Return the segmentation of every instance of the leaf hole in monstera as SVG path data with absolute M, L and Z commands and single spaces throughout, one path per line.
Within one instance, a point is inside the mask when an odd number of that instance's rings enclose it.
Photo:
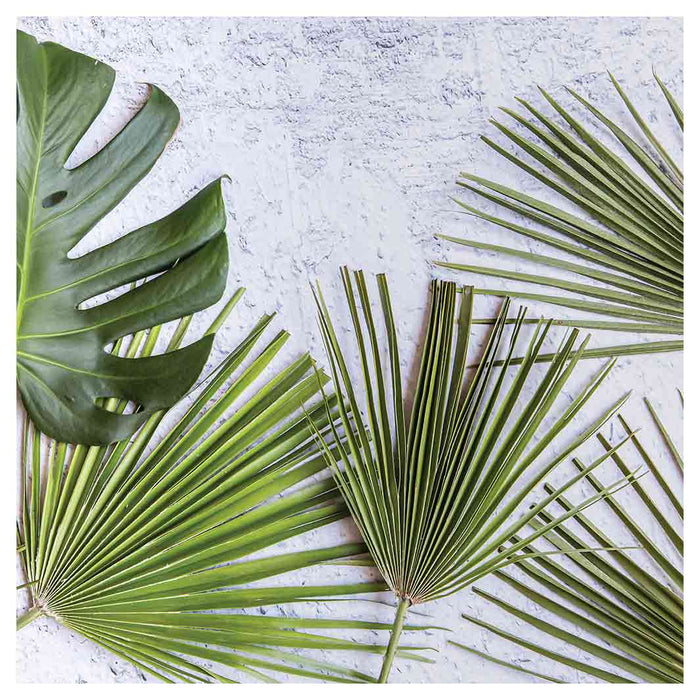
M 67 191 L 61 190 L 53 193 L 49 195 L 42 200 L 42 208 L 47 209 L 54 207 L 65 199 L 67 195 Z
M 78 304 L 77 308 L 81 311 L 91 309 L 116 299 L 135 289 L 141 284 L 145 282 L 145 278 L 136 282 L 130 282 L 99 293 L 85 299 Z
M 168 267 L 138 279 L 101 292 L 85 299 L 78 304 L 78 310 L 87 310 L 105 304 L 118 298 L 134 290 L 144 284 L 155 279 L 166 272 L 171 267 Z
M 122 132 L 145 105 L 151 92 L 148 84 L 131 82 L 129 78 L 118 73 L 114 78 L 114 85 L 105 104 L 75 146 L 64 164 L 65 170 L 76 170 L 88 161 L 103 149 Z
M 116 397 L 96 397 L 94 402 L 97 407 L 110 413 L 115 413 L 121 415 L 132 415 L 139 412 L 141 409 L 139 405 L 132 401 Z

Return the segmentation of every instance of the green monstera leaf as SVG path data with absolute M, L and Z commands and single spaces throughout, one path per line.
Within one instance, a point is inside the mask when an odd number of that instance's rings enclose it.
M 67 160 L 108 99 L 116 76 L 112 67 L 53 43 L 40 43 L 22 31 L 17 34 L 17 240 L 18 284 L 17 309 L 17 376 L 22 399 L 31 418 L 41 431 L 60 441 L 96 445 L 123 439 L 133 433 L 153 412 L 170 407 L 192 386 L 208 358 L 213 337 L 209 334 L 184 349 L 144 358 L 120 357 L 109 349 L 121 337 L 191 314 L 216 302 L 224 292 L 228 262 L 224 209 L 220 181 L 213 182 L 175 212 L 80 257 L 69 257 L 69 251 L 149 173 L 179 124 L 178 107 L 160 90 L 152 85 L 147 103 L 110 143 L 78 167 L 66 169 Z M 129 416 L 107 411 L 103 399 L 109 397 L 132 401 L 140 408 Z M 85 301 L 144 278 L 149 280 L 110 300 L 85 309 Z

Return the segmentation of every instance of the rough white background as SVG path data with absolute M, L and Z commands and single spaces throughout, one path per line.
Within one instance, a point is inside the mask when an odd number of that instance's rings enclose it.
M 337 269 L 340 264 L 389 274 L 407 374 L 425 315 L 428 280 L 437 275 L 483 286 L 505 288 L 498 280 L 446 273 L 430 265 L 432 259 L 450 259 L 533 271 L 531 267 L 438 242 L 433 234 L 463 235 L 539 251 L 537 246 L 460 215 L 448 197 L 463 196 L 453 182 L 462 169 L 538 192 L 537 184 L 524 179 L 479 141 L 479 133 L 496 131 L 486 121 L 517 95 L 542 103 L 534 87 L 538 84 L 566 102 L 563 85 L 574 87 L 635 133 L 635 129 L 604 73 L 611 69 L 672 153 L 679 156 L 682 141 L 653 82 L 652 64 L 678 98 L 682 98 L 682 22 L 678 19 L 432 19 L 24 18 L 18 25 L 41 40 L 56 41 L 110 63 L 120 73 L 112 100 L 74 154 L 78 162 L 108 141 L 143 102 L 143 82 L 156 82 L 177 102 L 183 124 L 153 173 L 91 234 L 86 246 L 101 244 L 172 209 L 217 175 L 227 172 L 233 181 L 226 188 L 231 258 L 229 287 L 247 286 L 245 299 L 219 335 L 213 360 L 234 344 L 263 312 L 279 311 L 279 325 L 292 331 L 287 359 L 308 348 L 322 358 L 308 282 L 319 278 L 337 318 L 341 308 Z M 490 664 L 447 645 L 449 637 L 573 682 L 578 674 L 539 659 L 530 660 L 527 652 L 459 619 L 462 610 L 507 625 L 507 618 L 467 590 L 423 609 L 454 632 L 432 634 L 426 641 L 438 649 L 434 666 L 398 661 L 391 679 L 396 682 L 531 681 L 528 676 Z M 142 682 L 148 679 L 126 663 L 50 621 L 38 621 L 17 637 L 17 678 L 27 682 Z M 598 397 L 597 407 L 609 404 L 630 388 L 636 390 L 625 413 L 674 484 L 675 470 L 642 405 L 641 396 L 650 395 L 677 443 L 682 444 L 682 419 L 676 388 L 683 386 L 681 353 L 621 359 Z M 631 490 L 620 495 L 666 552 L 669 544 L 651 523 Z M 369 604 L 331 612 L 390 620 L 390 609 Z M 631 539 L 604 507 L 593 514 L 622 545 Z M 318 533 L 314 545 L 357 536 L 350 523 Z M 521 625 L 516 632 L 562 651 L 563 645 Z M 571 383 L 572 393 L 600 363 L 592 360 L 582 365 Z M 366 670 L 378 670 L 379 659 L 349 658 L 347 662 Z M 489 579 L 482 585 L 520 604 L 517 595 Z M 480 298 L 479 315 L 488 315 L 497 305 L 496 300 Z M 592 344 L 611 344 L 624 338 L 599 332 Z M 598 413 L 592 408 L 573 428 L 581 428 Z M 599 452 L 593 443 L 579 453 L 585 459 Z M 313 606 L 310 614 L 329 615 L 328 606 Z M 531 304 L 534 314 L 548 311 Z

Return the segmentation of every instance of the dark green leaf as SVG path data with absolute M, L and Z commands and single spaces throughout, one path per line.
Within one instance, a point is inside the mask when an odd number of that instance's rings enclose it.
M 206 308 L 218 300 L 224 292 L 228 260 L 224 211 L 220 182 L 213 182 L 175 212 L 80 257 L 68 257 L 72 249 L 149 173 L 180 123 L 177 107 L 159 88 L 151 86 L 147 103 L 105 147 L 79 166 L 67 169 L 66 162 L 83 135 L 102 110 L 112 90 L 116 73 L 105 64 L 51 42 L 42 44 L 20 30 L 17 35 L 17 254 L 18 276 L 17 319 L 17 376 L 22 399 L 33 421 L 42 432 L 60 441 L 97 445 L 128 437 L 155 412 L 170 407 L 192 386 L 208 357 L 213 337 L 207 336 L 184 348 L 166 354 L 135 359 L 109 352 L 109 347 L 120 338 Z M 130 282 L 155 277 L 109 301 L 83 309 L 84 303 Z M 100 403 L 108 397 L 131 401 L 141 409 L 128 415 L 107 410 Z

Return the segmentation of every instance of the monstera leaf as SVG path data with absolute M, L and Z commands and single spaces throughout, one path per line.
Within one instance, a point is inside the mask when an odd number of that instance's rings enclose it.
M 76 168 L 64 167 L 76 145 L 103 108 L 111 92 L 116 73 L 109 66 L 53 43 L 40 43 L 25 33 L 17 32 L 17 247 L 18 279 L 17 314 L 17 368 L 19 388 L 27 411 L 39 429 L 59 441 L 88 444 L 104 444 L 130 436 L 154 411 L 170 407 L 192 386 L 208 357 L 213 336 L 206 336 L 185 348 L 162 355 L 127 359 L 107 352 L 118 338 L 182 317 L 215 303 L 224 291 L 228 260 L 221 182 L 212 183 L 175 212 L 80 257 L 68 257 L 69 252 L 150 171 L 180 123 L 176 104 L 155 86 L 142 109 L 107 146 Z M 85 301 L 150 276 L 148 281 L 109 301 L 83 309 Z M 130 415 L 120 415 L 103 407 L 108 396 L 131 401 L 141 408 Z

